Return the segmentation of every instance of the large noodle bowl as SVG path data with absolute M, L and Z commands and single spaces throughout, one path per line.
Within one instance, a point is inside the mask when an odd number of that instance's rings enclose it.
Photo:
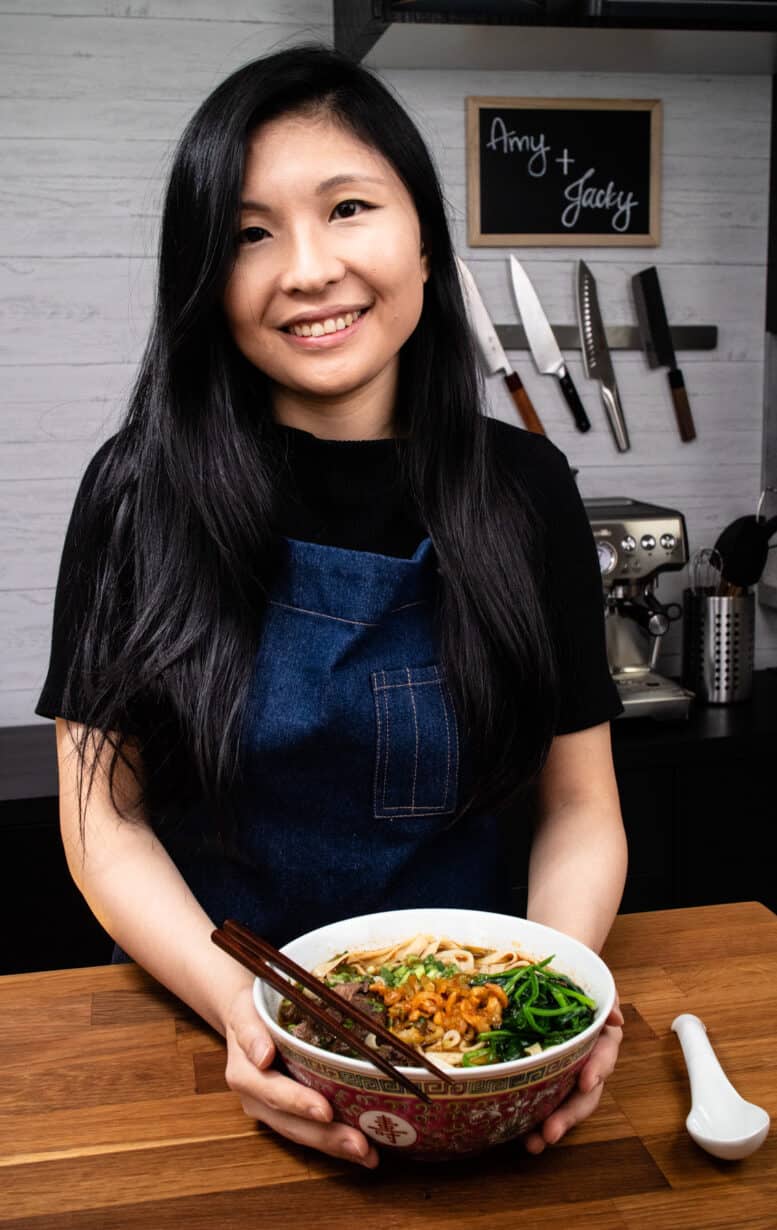
M 551 966 L 552 955 L 538 961 L 514 947 L 493 948 L 464 944 L 449 938 L 418 934 L 411 938 L 379 949 L 350 949 L 314 967 L 312 972 L 341 995 L 344 1001 L 342 1020 L 347 1028 L 358 1029 L 368 1044 L 395 1062 L 406 1063 L 401 1054 L 348 1020 L 347 1005 L 354 1002 L 402 1040 L 445 1065 L 467 1067 L 502 1062 L 532 1054 L 573 1037 L 588 1027 L 594 1018 L 597 1004 L 568 977 Z M 296 1037 L 338 1054 L 357 1055 L 348 1043 L 313 1023 L 286 999 L 280 1004 L 279 1023 Z

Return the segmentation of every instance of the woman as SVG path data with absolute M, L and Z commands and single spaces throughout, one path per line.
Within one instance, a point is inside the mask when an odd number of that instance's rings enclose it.
M 627 859 L 610 752 L 609 719 L 621 710 L 606 665 L 599 577 L 590 529 L 564 456 L 547 441 L 485 416 L 439 185 L 426 149 L 404 110 L 371 74 L 323 47 L 307 46 L 247 64 L 218 86 L 189 122 L 175 155 L 164 207 L 155 318 L 124 423 L 90 462 L 75 504 L 61 564 L 50 671 L 36 712 L 57 718 L 62 834 L 71 873 L 98 919 L 117 942 L 115 960 L 134 958 L 227 1038 L 227 1079 L 251 1114 L 290 1138 L 373 1167 L 378 1155 L 362 1133 L 335 1122 L 326 1099 L 270 1068 L 274 1050 L 252 1007 L 249 974 L 210 943 L 211 928 L 232 914 L 277 943 L 337 917 L 418 904 L 511 909 L 508 833 L 535 786 L 537 814 L 529 868 L 528 915 L 601 947 L 620 901 Z M 616 1008 L 571 1097 L 525 1144 L 537 1153 L 594 1108 L 617 1055 L 622 1017 Z

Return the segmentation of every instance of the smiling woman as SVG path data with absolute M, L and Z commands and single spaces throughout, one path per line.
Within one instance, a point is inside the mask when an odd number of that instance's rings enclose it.
M 253 1007 L 248 973 L 209 941 L 214 924 L 235 916 L 275 944 L 344 916 L 422 905 L 509 911 L 513 908 L 509 828 L 530 822 L 529 787 L 540 800 L 530 865 L 529 913 L 599 948 L 616 911 L 626 870 L 607 721 L 621 709 L 606 663 L 600 580 L 593 537 L 565 456 L 546 439 L 486 417 L 440 185 L 422 138 L 391 92 L 366 70 L 328 48 L 303 46 L 248 63 L 219 85 L 189 120 L 173 159 L 162 220 L 155 316 L 124 421 L 89 464 L 70 519 L 57 588 L 50 669 L 36 712 L 57 719 L 62 833 L 71 872 L 93 911 L 116 941 L 115 960 L 135 959 L 228 1037 L 227 1079 L 248 1113 L 297 1141 L 374 1166 L 378 1156 L 360 1131 L 334 1122 L 329 1102 L 271 1069 L 272 1043 Z M 593 1109 L 617 1051 L 618 1016 L 606 1027 L 571 1099 L 528 1144 L 537 1150 Z

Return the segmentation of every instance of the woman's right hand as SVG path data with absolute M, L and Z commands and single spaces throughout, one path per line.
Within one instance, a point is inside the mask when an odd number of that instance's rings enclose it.
M 373 1168 L 378 1165 L 379 1157 L 372 1143 L 356 1129 L 334 1121 L 331 1104 L 319 1093 L 270 1068 L 276 1052 L 272 1039 L 256 1012 L 250 985 L 240 990 L 231 1003 L 226 1022 L 227 1057 L 226 1080 L 229 1087 L 239 1094 L 244 1112 L 294 1142 L 309 1146 L 329 1155 Z

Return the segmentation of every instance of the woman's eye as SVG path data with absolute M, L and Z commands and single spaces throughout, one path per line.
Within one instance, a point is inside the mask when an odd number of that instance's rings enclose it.
M 246 228 L 239 232 L 238 237 L 239 244 L 249 244 L 256 243 L 262 237 L 269 233 L 263 228 L 256 226 Z
M 339 211 L 344 211 L 338 215 L 346 218 L 354 216 L 363 209 L 371 209 L 373 207 L 363 201 L 355 199 L 348 199 L 338 204 L 332 213 L 338 214 Z

